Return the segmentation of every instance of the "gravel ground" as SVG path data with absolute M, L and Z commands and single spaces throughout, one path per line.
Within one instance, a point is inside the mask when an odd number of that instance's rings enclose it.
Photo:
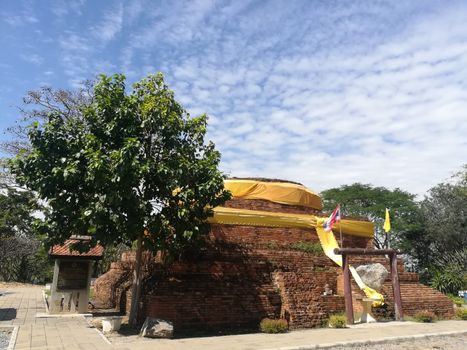
M 433 349 L 448 350 L 467 350 L 467 334 L 462 334 L 458 335 L 442 336 L 432 337 L 428 337 L 410 340 L 396 341 L 389 343 L 366 345 L 349 346 L 333 348 L 331 349 L 336 350 L 407 350 L 429 350 Z
M 11 330 L 0 329 L 0 350 L 7 349 L 9 344 L 10 337 L 12 332 Z

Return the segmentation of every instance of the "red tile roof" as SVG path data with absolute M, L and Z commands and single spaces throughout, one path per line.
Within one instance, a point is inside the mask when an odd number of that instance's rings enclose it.
M 55 245 L 51 248 L 49 252 L 49 256 L 54 257 L 69 257 L 92 258 L 101 258 L 103 254 L 103 248 L 101 245 L 97 245 L 89 250 L 88 252 L 84 253 L 80 253 L 77 251 L 71 251 L 69 246 L 73 243 L 76 243 L 83 240 L 81 239 L 67 239 L 63 245 Z

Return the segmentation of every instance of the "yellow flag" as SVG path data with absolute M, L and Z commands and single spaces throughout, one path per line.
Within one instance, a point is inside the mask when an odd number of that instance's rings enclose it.
M 391 227 L 390 220 L 389 212 L 388 208 L 386 208 L 385 217 L 385 221 L 383 227 L 383 228 L 386 233 L 390 231 Z

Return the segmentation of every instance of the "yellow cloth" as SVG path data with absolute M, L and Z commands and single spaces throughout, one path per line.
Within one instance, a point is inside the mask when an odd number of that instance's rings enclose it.
M 317 218 L 316 225 L 316 230 L 325 254 L 339 266 L 342 267 L 342 256 L 334 253 L 334 249 L 339 248 L 338 244 L 332 231 L 330 232 L 326 232 L 323 227 L 326 218 Z M 360 289 L 362 290 L 368 298 L 379 299 L 379 301 L 375 301 L 372 306 L 380 306 L 384 304 L 384 297 L 379 293 L 373 289 L 367 286 L 361 279 L 354 267 L 350 266 L 349 268 L 351 273 Z
M 304 186 L 296 184 L 280 182 L 265 182 L 253 180 L 232 179 L 224 180 L 224 187 L 231 192 L 234 198 L 249 199 L 258 199 L 267 200 L 282 204 L 295 205 L 299 205 L 313 208 L 318 210 L 322 209 L 321 199 L 318 194 L 315 193 Z
M 388 208 L 386 208 L 385 216 L 385 220 L 383 228 L 386 233 L 390 231 L 391 227 L 390 221 L 390 217 Z
M 214 213 L 213 217 L 208 218 L 208 223 L 214 223 L 238 225 L 267 226 L 265 227 L 286 227 L 309 228 L 313 228 L 317 227 L 317 219 L 325 220 L 325 218 L 321 218 L 317 216 L 306 214 L 297 214 L 277 212 L 262 211 L 221 207 L 217 207 L 213 209 Z M 365 221 L 348 220 L 344 219 L 340 223 L 336 224 L 337 229 L 341 228 L 343 233 L 363 237 L 372 238 L 374 233 L 374 227 L 373 223 Z

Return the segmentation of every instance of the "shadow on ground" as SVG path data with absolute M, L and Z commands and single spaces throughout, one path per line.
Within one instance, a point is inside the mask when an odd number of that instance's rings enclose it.
M 16 318 L 17 314 L 17 310 L 14 308 L 3 308 L 5 309 L 0 309 L 0 321 L 8 321 L 13 320 Z

